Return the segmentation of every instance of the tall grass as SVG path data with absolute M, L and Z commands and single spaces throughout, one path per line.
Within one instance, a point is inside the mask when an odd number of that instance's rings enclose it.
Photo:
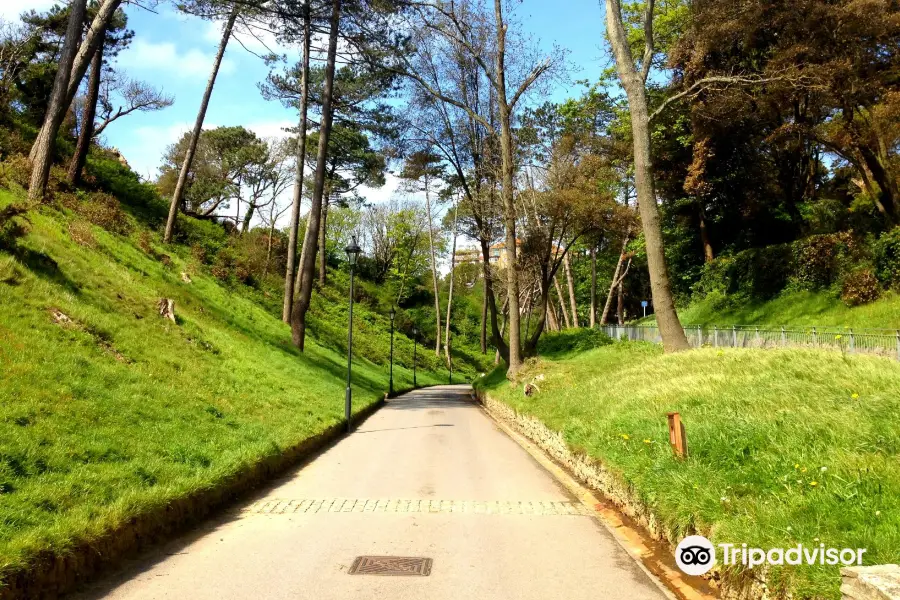
M 596 458 L 612 469 L 659 518 L 672 541 L 696 530 L 719 542 L 736 542 L 764 548 L 803 545 L 866 548 L 865 565 L 900 562 L 900 364 L 883 359 L 804 350 L 699 350 L 664 356 L 657 346 L 640 343 L 618 343 L 572 357 L 533 361 L 523 377 L 544 373 L 540 393 L 527 397 L 498 373 L 480 384 L 518 410 L 534 416 L 564 435 L 569 445 Z M 838 567 L 772 567 L 776 585 L 800 598 L 840 598 Z M 676 461 L 668 445 L 666 412 L 679 410 L 686 427 L 690 458 Z

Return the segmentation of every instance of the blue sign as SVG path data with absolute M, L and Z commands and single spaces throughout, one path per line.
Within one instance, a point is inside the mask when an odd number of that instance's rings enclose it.
M 648 301 L 644 300 L 645 301 L 641 301 L 641 306 L 645 308 L 648 306 Z

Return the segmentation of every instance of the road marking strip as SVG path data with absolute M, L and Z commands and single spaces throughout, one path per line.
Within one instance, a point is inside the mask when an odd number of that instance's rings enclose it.
M 282 515 L 289 514 L 314 514 L 348 512 L 360 513 L 478 514 L 501 515 L 567 516 L 593 516 L 595 512 L 580 502 L 558 501 L 485 501 L 418 499 L 351 499 L 343 498 L 291 499 L 276 498 L 261 500 L 242 510 L 242 514 Z

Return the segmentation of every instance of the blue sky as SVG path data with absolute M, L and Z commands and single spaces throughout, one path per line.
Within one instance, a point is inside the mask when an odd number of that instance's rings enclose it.
M 159 112 L 130 115 L 111 125 L 105 133 L 105 143 L 119 148 L 131 165 L 146 178 L 154 177 L 165 149 L 191 127 L 206 83 L 220 36 L 221 25 L 178 14 L 169 4 L 161 4 L 154 13 L 132 5 L 126 6 L 130 28 L 136 33 L 131 47 L 119 55 L 118 64 L 130 77 L 148 82 L 174 96 L 175 105 Z M 544 47 L 549 49 L 555 44 L 569 51 L 568 61 L 577 67 L 571 79 L 596 79 L 608 62 L 604 49 L 604 31 L 603 14 L 598 0 L 524 0 L 516 9 L 515 15 L 527 32 Z M 276 102 L 265 101 L 260 95 L 257 84 L 265 79 L 269 69 L 259 59 L 233 41 L 228 48 L 206 119 L 206 126 L 243 125 L 265 137 L 279 135 L 283 127 L 294 124 L 296 115 Z M 27 8 L 46 9 L 55 0 L 3 0 L 0 15 L 10 20 Z M 396 181 L 389 177 L 388 185 L 379 190 L 369 190 L 366 194 L 372 201 L 382 199 L 393 193 Z M 555 100 L 580 92 L 573 86 L 560 82 L 549 95 Z M 249 35 L 237 35 L 251 49 L 261 50 L 259 43 Z

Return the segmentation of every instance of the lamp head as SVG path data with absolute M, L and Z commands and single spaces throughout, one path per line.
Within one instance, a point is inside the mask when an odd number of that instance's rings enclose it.
M 354 267 L 357 263 L 358 258 L 362 251 L 357 242 L 356 236 L 352 236 L 352 241 L 345 249 L 348 259 L 350 265 Z

